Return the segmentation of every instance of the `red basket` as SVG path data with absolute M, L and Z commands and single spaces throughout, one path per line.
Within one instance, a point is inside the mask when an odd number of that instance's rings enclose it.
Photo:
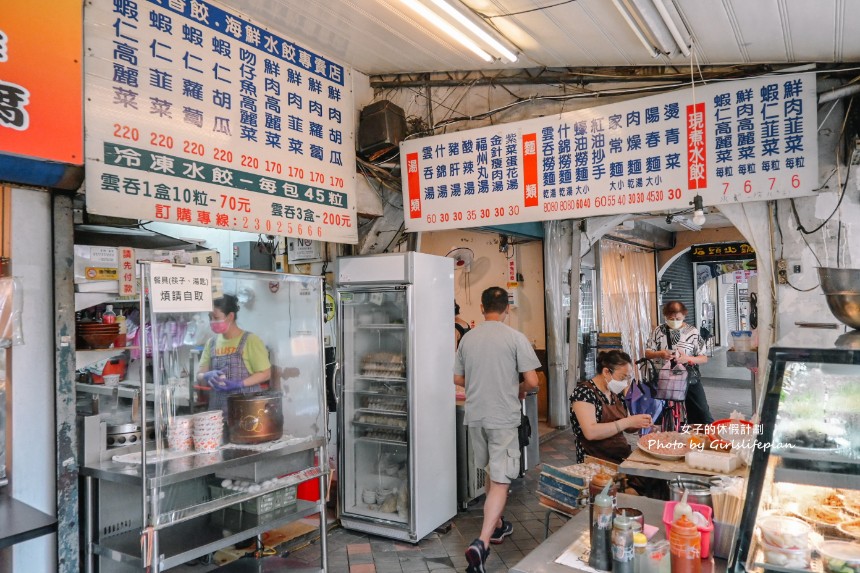
M 701 541 L 700 550 L 702 559 L 706 559 L 710 557 L 711 536 L 713 529 L 713 509 L 709 506 L 693 503 L 689 503 L 692 510 L 704 515 L 708 522 L 707 526 L 697 528 L 701 535 Z M 674 514 L 674 508 L 680 502 L 674 501 L 667 501 L 664 508 L 663 521 L 666 532 L 666 539 L 670 538 L 671 527 Z

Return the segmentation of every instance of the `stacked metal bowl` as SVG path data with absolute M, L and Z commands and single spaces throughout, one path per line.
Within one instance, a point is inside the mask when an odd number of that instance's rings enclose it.
M 860 329 L 860 269 L 847 269 L 818 267 L 820 285 L 825 295 L 828 306 L 835 317 L 843 323 L 854 329 Z

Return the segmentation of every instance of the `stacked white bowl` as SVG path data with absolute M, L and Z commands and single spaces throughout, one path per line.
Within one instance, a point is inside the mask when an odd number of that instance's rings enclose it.
M 193 439 L 193 420 L 192 416 L 178 416 L 173 418 L 168 428 L 167 438 L 169 450 L 182 452 L 191 450 L 194 446 Z
M 223 412 L 220 410 L 213 410 L 193 415 L 193 443 L 195 451 L 210 452 L 218 450 L 221 445 L 223 437 Z

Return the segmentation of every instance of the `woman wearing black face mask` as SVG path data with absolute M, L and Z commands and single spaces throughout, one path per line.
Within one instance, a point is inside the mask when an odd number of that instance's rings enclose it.
M 702 353 L 706 342 L 696 327 L 684 322 L 688 312 L 686 307 L 681 301 L 669 301 L 662 307 L 665 323 L 654 330 L 646 344 L 645 357 L 654 361 L 658 370 L 662 367 L 665 360 L 674 360 L 681 364 L 688 365 L 705 364 L 708 360 L 708 356 Z M 703 386 L 697 379 L 688 386 L 685 404 L 687 413 L 687 421 L 691 424 L 711 424 L 714 420 L 711 414 Z
M 578 384 L 570 398 L 571 406 L 571 422 L 577 439 L 576 446 L 577 463 L 583 463 L 586 454 L 615 463 L 620 463 L 630 455 L 631 449 L 623 433 L 649 427 L 653 422 L 649 414 L 628 415 L 622 394 L 628 387 L 633 375 L 632 361 L 629 355 L 618 349 L 598 354 L 597 362 L 598 371 L 592 379 Z

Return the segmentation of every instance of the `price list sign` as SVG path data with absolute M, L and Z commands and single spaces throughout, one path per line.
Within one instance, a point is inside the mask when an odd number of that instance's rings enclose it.
M 719 83 L 563 114 L 407 141 L 401 145 L 405 221 L 408 232 L 687 208 L 696 194 L 702 195 L 705 206 L 811 195 L 818 182 L 816 79 L 815 74 L 793 74 Z
M 201 0 L 120 0 L 87 3 L 85 13 L 85 60 L 87 207 L 92 213 L 345 243 L 357 243 L 353 104 L 350 69 L 215 4 Z

